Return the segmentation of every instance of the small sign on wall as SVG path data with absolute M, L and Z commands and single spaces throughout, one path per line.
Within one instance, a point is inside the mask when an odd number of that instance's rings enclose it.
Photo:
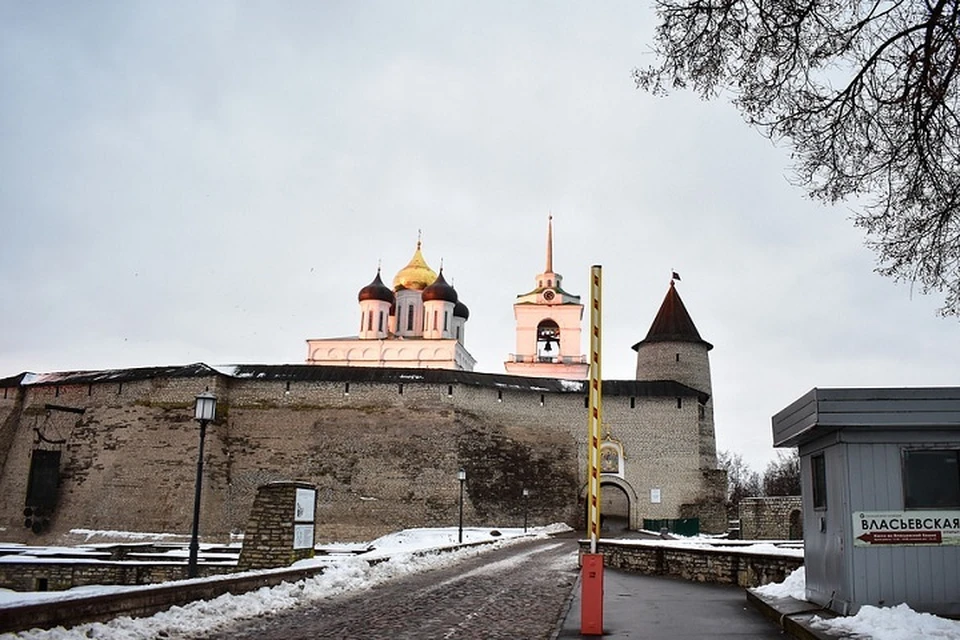
M 314 523 L 315 511 L 316 489 L 297 488 L 296 491 L 294 522 L 305 522 Z
M 661 488 L 652 488 L 650 491 L 650 503 L 657 504 L 661 503 Z
M 294 540 L 293 549 L 306 549 L 314 547 L 314 524 L 294 524 Z

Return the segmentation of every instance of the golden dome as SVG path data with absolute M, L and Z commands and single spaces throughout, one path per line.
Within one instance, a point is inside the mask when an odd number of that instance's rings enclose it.
M 393 287 L 394 291 L 405 289 L 422 290 L 433 283 L 437 278 L 437 274 L 428 266 L 423 257 L 421 251 L 421 243 L 418 239 L 416 250 L 410 262 L 402 269 L 397 273 L 393 281 Z

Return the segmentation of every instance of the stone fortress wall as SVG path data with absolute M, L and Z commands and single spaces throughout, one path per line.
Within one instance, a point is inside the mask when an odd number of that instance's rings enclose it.
M 465 525 L 521 526 L 523 518 L 522 488 L 530 489 L 527 507 L 530 524 L 582 523 L 586 428 L 585 388 L 579 382 L 438 370 L 366 369 L 302 365 L 248 366 L 225 374 L 201 365 L 157 369 L 61 374 L 0 380 L 0 540 L 52 543 L 74 528 L 188 534 L 192 512 L 198 433 L 192 410 L 196 394 L 208 389 L 218 396 L 217 420 L 208 427 L 200 531 L 205 540 L 223 540 L 244 527 L 258 485 L 275 480 L 301 480 L 318 486 L 317 541 L 369 539 L 396 529 L 421 526 L 449 526 L 457 522 L 458 468 L 466 469 Z M 722 531 L 727 523 L 706 507 L 723 502 L 723 473 L 701 465 L 704 450 L 712 445 L 712 424 L 703 427 L 702 393 L 674 382 L 609 381 L 604 385 L 604 422 L 610 434 L 624 445 L 624 477 L 609 478 L 631 495 L 631 525 L 638 528 L 643 518 L 687 518 L 703 504 L 703 530 Z M 48 530 L 37 536 L 24 526 L 24 507 L 32 448 L 59 448 L 62 453 L 58 502 Z M 660 503 L 649 501 L 649 489 L 660 488 Z M 63 444 L 38 443 L 38 435 Z M 82 415 L 56 408 L 84 409 Z
M 740 532 L 743 539 L 752 540 L 770 539 L 775 540 L 798 540 L 803 538 L 802 504 L 800 496 L 773 496 L 771 497 L 754 497 L 742 499 L 739 505 Z

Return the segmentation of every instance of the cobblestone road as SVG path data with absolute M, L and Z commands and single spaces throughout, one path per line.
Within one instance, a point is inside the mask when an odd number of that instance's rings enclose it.
M 358 593 L 336 597 L 283 613 L 240 623 L 208 637 L 221 639 L 290 640 L 312 638 L 415 639 L 536 639 L 551 638 L 577 579 L 577 547 L 574 539 L 542 539 L 519 543 L 485 553 L 454 566 L 399 578 Z

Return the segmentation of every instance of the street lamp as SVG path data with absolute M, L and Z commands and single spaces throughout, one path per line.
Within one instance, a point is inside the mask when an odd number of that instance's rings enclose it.
M 457 474 L 460 487 L 459 500 L 459 519 L 458 538 L 458 542 L 462 544 L 463 540 L 463 499 L 464 485 L 466 478 L 466 471 L 462 468 L 460 468 Z
M 524 516 L 524 533 L 528 532 L 527 531 L 528 513 L 528 498 L 530 492 L 528 488 L 523 488 L 522 491 L 523 500 Z
M 215 418 L 217 397 L 212 393 L 206 391 L 196 396 L 195 418 L 200 424 L 200 438 L 195 488 L 195 494 L 191 540 L 189 548 L 188 577 L 193 578 L 197 576 L 197 566 L 199 545 L 198 536 L 203 463 L 205 433 L 207 424 Z

